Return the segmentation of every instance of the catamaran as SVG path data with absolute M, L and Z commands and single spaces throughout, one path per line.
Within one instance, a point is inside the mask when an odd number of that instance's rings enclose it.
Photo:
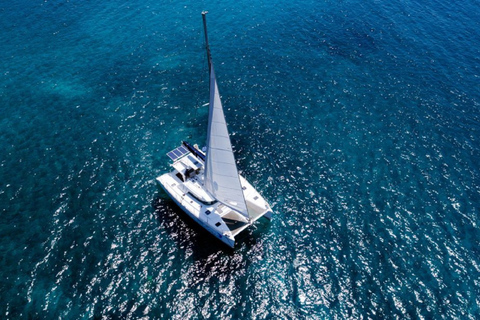
M 202 150 L 196 145 L 183 141 L 181 146 L 166 154 L 172 161 L 173 171 L 164 174 L 155 179 L 179 207 L 201 226 L 223 242 L 233 248 L 235 244 L 235 237 L 261 217 L 271 220 L 273 212 L 269 204 L 249 182 L 239 174 L 229 135 L 218 88 L 209 47 L 206 22 L 206 12 L 202 12 L 210 81 L 210 90 L 209 113 L 206 148 Z

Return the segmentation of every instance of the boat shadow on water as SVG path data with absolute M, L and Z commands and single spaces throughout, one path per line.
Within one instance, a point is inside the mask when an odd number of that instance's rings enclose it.
M 161 228 L 165 228 L 167 232 L 180 248 L 191 249 L 198 258 L 205 258 L 214 253 L 222 252 L 228 255 L 233 255 L 235 251 L 241 248 L 248 250 L 260 244 L 255 231 L 258 227 L 262 229 L 270 225 L 267 221 L 263 227 L 263 223 L 259 223 L 242 232 L 236 236 L 236 244 L 234 249 L 230 248 L 199 225 L 176 205 L 177 204 L 161 191 L 152 201 L 152 206 L 155 212 L 157 220 L 159 221 Z

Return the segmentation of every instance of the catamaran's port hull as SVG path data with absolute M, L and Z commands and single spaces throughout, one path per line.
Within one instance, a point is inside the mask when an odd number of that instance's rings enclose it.
M 181 203 L 185 203 L 182 199 L 178 199 L 178 195 L 172 191 L 168 184 L 168 179 L 169 173 L 167 173 L 155 179 L 162 188 L 176 204 L 183 211 L 193 220 L 202 227 L 218 239 L 224 243 L 231 248 L 233 248 L 235 244 L 235 238 L 231 239 L 214 229 L 208 224 L 201 220 L 196 216 Z
M 245 220 L 240 214 L 224 206 L 224 214 L 219 214 L 222 210 L 219 203 L 209 206 L 203 205 L 192 197 L 188 195 L 186 191 L 181 189 L 183 184 L 176 176 L 174 172 L 166 173 L 155 179 L 161 187 L 182 210 L 197 223 L 218 239 L 233 249 L 235 242 L 235 236 L 252 225 L 257 220 L 263 216 L 270 220 L 272 216 L 272 211 L 261 195 L 257 192 L 249 182 L 240 175 L 241 182 L 244 187 L 246 202 L 250 217 L 249 221 Z M 211 211 L 207 216 L 206 211 Z

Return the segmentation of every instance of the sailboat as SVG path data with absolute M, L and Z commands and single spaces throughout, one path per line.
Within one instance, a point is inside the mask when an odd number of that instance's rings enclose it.
M 210 91 L 209 112 L 206 148 L 202 149 L 183 140 L 181 146 L 167 153 L 172 162 L 173 171 L 164 174 L 155 179 L 159 184 L 180 208 L 202 227 L 231 248 L 235 246 L 235 237 L 261 217 L 271 220 L 273 212 L 269 204 L 249 182 L 239 174 L 230 139 L 215 75 L 209 47 L 206 23 L 206 12 L 202 12 L 210 79 Z

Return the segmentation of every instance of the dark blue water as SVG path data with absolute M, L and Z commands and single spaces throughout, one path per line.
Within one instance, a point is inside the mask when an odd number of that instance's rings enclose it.
M 470 0 L 453 4 L 444 0 L 410 1 L 258 1 L 252 4 L 235 1 L 66 1 L 61 0 L 0 2 L 0 236 L 0 318 L 66 319 L 111 318 L 333 319 L 358 318 L 480 318 L 480 3 Z M 212 52 L 239 168 L 270 202 L 276 213 L 271 223 L 261 222 L 242 236 L 233 252 L 226 249 L 188 220 L 155 184 L 154 178 L 169 169 L 166 153 L 184 140 L 203 145 L 206 137 L 208 87 L 201 10 L 209 10 L 208 21 Z

